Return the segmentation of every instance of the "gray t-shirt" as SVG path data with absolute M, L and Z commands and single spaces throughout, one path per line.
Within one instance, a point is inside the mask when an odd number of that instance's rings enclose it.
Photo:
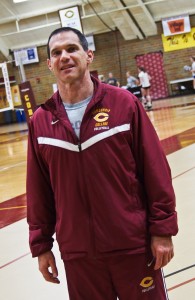
M 132 87 L 137 87 L 137 83 L 136 85 L 137 79 L 135 77 L 131 76 L 130 76 L 128 77 L 127 78 L 127 87 L 134 88 Z
M 74 104 L 68 104 L 63 102 L 65 108 L 69 119 L 72 126 L 78 138 L 79 138 L 80 134 L 80 128 L 83 117 L 88 104 L 92 98 L 92 95 L 84 100 Z

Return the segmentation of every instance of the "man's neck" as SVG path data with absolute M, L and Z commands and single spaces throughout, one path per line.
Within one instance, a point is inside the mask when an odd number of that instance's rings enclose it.
M 72 104 L 77 103 L 89 97 L 90 96 L 92 96 L 94 88 L 91 78 L 90 77 L 88 81 L 87 79 L 84 83 L 78 82 L 64 84 L 60 83 L 58 86 L 59 88 L 59 92 L 63 102 L 68 104 Z

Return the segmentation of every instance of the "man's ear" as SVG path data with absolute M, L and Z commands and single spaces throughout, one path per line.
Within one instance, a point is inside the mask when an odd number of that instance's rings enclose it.
M 47 59 L 47 64 L 50 71 L 53 71 L 51 64 L 51 60 L 49 59 Z
M 88 50 L 87 53 L 87 57 L 88 55 L 87 60 L 89 64 L 93 62 L 94 56 L 94 54 L 92 50 Z

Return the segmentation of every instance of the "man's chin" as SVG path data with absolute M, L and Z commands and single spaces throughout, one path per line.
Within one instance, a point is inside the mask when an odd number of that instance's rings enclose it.
M 75 82 L 76 80 L 76 76 L 75 76 L 72 74 L 68 74 L 68 75 L 61 77 L 60 82 L 62 82 L 64 84 L 71 84 Z

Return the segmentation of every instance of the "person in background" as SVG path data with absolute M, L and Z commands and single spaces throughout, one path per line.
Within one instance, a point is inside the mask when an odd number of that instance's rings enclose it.
M 105 78 L 103 74 L 99 74 L 101 75 L 98 75 L 98 79 L 103 83 L 106 83 Z
M 144 105 L 147 109 L 151 109 L 152 107 L 152 102 L 150 94 L 150 86 L 151 88 L 150 82 L 151 78 L 149 74 L 146 71 L 144 67 L 140 66 L 139 68 L 138 66 L 138 75 L 140 82 L 141 86 L 142 100 Z
M 190 60 L 192 64 L 191 68 L 191 72 L 193 77 L 193 88 L 195 92 L 195 56 L 191 56 L 190 59 Z
M 70 27 L 60 27 L 52 32 L 48 40 L 48 68 L 56 77 L 58 89 L 33 115 L 29 124 L 27 170 L 27 219 L 29 226 L 29 239 L 32 256 L 38 258 L 39 269 L 46 281 L 59 284 L 58 271 L 53 250 L 53 236 L 55 232 L 65 269 L 70 300 L 117 300 L 146 300 L 150 299 L 167 300 L 167 295 L 161 268 L 168 264 L 174 254 L 172 236 L 177 234 L 177 215 L 175 209 L 175 197 L 171 179 L 171 172 L 157 135 L 142 105 L 137 98 L 126 90 L 102 83 L 90 74 L 89 66 L 93 63 L 94 54 L 88 47 L 87 38 L 79 31 Z
M 115 86 L 119 87 L 120 85 L 119 81 L 114 77 L 112 72 L 109 72 L 108 74 L 108 78 L 106 82 L 107 82 L 107 84 L 114 86 Z
M 133 76 L 131 75 L 130 71 L 128 71 L 126 72 L 127 84 L 127 88 L 133 88 L 138 86 L 139 84 L 139 80 Z

